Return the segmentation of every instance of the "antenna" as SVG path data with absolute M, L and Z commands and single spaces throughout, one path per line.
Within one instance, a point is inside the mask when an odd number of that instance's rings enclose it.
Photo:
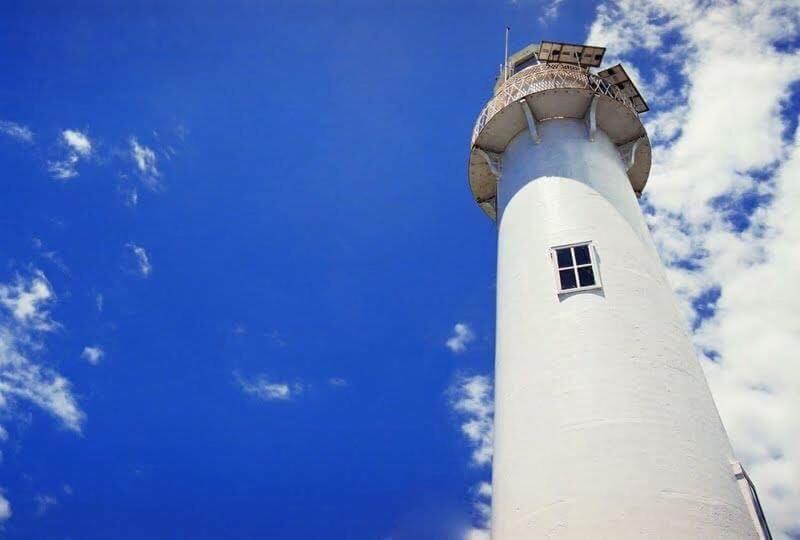
M 509 47 L 509 42 L 510 26 L 506 26 L 505 31 L 505 38 L 504 61 L 504 80 L 508 80 L 508 69 Z

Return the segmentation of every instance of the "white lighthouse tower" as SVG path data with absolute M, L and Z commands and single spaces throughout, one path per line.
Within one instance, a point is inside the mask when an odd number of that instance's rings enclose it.
M 475 200 L 498 226 L 495 427 L 493 475 L 492 534 L 494 540 L 562 538 L 658 538 L 679 539 L 770 538 L 752 483 L 736 461 L 637 200 L 647 181 L 651 159 L 650 142 L 638 115 L 649 108 L 620 65 L 598 72 L 605 48 L 544 41 L 521 50 L 505 62 L 492 97 L 474 125 L 469 162 L 469 181 Z

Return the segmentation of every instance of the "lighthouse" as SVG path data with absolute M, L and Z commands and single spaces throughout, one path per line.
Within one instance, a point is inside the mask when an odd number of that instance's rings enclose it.
M 605 48 L 545 41 L 525 48 L 505 60 L 491 97 L 477 119 L 471 139 L 468 172 L 473 199 L 496 224 L 498 233 L 492 537 L 496 540 L 555 538 L 771 538 L 752 482 L 735 458 L 677 302 L 651 238 L 638 202 L 647 182 L 651 163 L 651 146 L 640 117 L 649 107 L 621 64 L 600 71 Z

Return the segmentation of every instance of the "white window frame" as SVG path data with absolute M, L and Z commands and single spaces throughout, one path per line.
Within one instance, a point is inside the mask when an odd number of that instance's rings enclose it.
M 597 264 L 597 259 L 594 242 L 590 240 L 555 246 L 551 247 L 549 251 L 550 258 L 552 265 L 556 289 L 559 295 L 588 290 L 601 289 L 602 285 Z M 576 288 L 562 289 L 561 282 L 559 271 L 569 268 L 573 270 L 577 286 Z M 580 281 L 577 271 L 579 267 L 588 267 L 591 266 L 595 281 L 594 285 L 584 286 L 580 286 Z M 565 249 L 570 248 L 571 252 L 573 265 L 562 269 L 558 267 L 557 250 Z M 590 264 L 577 265 L 575 258 L 574 247 L 584 246 L 588 246 Z

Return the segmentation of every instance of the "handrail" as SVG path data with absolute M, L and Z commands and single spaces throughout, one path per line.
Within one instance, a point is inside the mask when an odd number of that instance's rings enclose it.
M 772 536 L 762 507 L 754 484 L 744 468 L 739 463 L 739 470 L 742 472 L 736 474 L 737 479 L 744 479 L 747 484 L 753 505 L 763 536 L 766 540 L 772 540 Z
M 563 88 L 591 90 L 595 95 L 607 96 L 622 104 L 635 114 L 637 114 L 634 106 L 628 97 L 624 95 L 618 87 L 579 67 L 566 64 L 551 63 L 531 66 L 513 75 L 499 87 L 493 98 L 489 101 L 479 115 L 474 127 L 471 142 L 473 146 L 481 131 L 493 116 L 509 105 L 531 94 L 547 90 Z

